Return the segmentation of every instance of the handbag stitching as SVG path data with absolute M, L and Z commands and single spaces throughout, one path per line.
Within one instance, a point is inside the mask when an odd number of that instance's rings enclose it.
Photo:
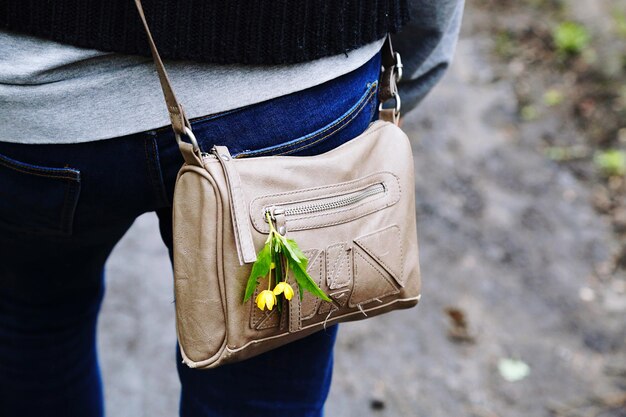
M 362 315 L 364 310 L 365 313 L 383 308 L 385 308 L 397 303 L 403 303 L 417 301 L 421 300 L 421 294 L 416 295 L 418 296 L 407 298 L 399 298 L 392 300 L 387 303 L 368 308 L 354 310 L 332 318 L 328 320 L 331 323 L 344 318 L 356 315 Z M 265 338 L 252 340 L 241 346 L 240 347 L 232 348 L 227 345 L 225 349 L 230 353 L 236 353 L 244 349 L 253 344 L 259 344 L 271 340 L 289 336 L 292 333 L 285 332 L 280 334 L 271 336 Z M 313 323 L 303 327 L 299 330 L 306 330 L 317 326 L 321 326 L 322 323 Z M 207 365 L 206 361 L 193 363 L 197 366 L 205 366 Z
M 314 262 L 317 262 L 319 265 L 319 282 L 315 282 L 319 285 L 323 282 L 325 277 L 323 269 L 324 261 L 322 255 L 325 253 L 322 251 L 320 251 L 318 256 L 314 257 Z M 314 302 L 313 311 L 305 316 L 302 315 L 302 308 L 301 311 L 301 320 L 306 320 L 314 317 L 319 306 L 320 299 L 318 297 L 314 297 Z M 307 254 L 307 250 L 303 253 Z
M 378 256 L 376 255 L 370 250 L 362 245 L 362 240 L 373 236 L 381 233 L 387 230 L 392 229 L 396 232 L 398 243 L 400 240 L 400 229 L 398 225 L 393 225 L 388 227 L 387 227 L 360 237 L 354 240 L 357 245 L 369 255 L 383 266 L 391 276 L 395 278 L 394 275 L 396 275 L 393 271 L 393 269 Z M 404 267 L 403 244 L 399 243 L 400 253 L 400 276 L 396 279 L 401 286 L 404 287 Z
M 355 183 L 362 182 L 371 177 L 382 176 L 382 174 L 388 174 L 398 179 L 398 177 L 393 173 L 389 171 L 380 171 L 375 173 L 374 173 L 358 179 L 341 183 L 296 190 L 279 193 L 260 196 L 253 199 L 251 205 L 253 205 L 257 200 L 266 199 L 272 199 L 285 196 L 285 197 L 296 194 L 300 194 L 304 192 L 312 192 L 334 188 L 344 187 Z M 370 183 L 357 190 L 349 190 L 352 191 L 358 191 L 376 183 Z M 290 204 L 300 202 L 299 200 L 286 202 Z M 333 197 L 342 194 L 333 194 L 326 197 Z
M 241 225 L 239 220 L 236 217 L 237 213 L 242 213 L 239 203 L 244 198 L 237 198 L 234 196 L 235 192 L 238 195 L 242 193 L 242 190 L 240 184 L 238 184 L 239 186 L 235 188 L 231 183 L 228 187 L 231 191 L 232 195 L 230 203 L 234 205 L 235 213 L 235 218 L 231 220 L 233 220 L 236 235 L 235 236 L 236 239 L 239 240 L 240 232 L 242 230 L 243 222 Z M 251 248 L 249 245 L 252 244 L 245 238 L 244 241 L 239 243 L 242 247 L 242 251 L 254 251 L 254 247 Z M 232 168 L 224 166 L 223 165 L 224 173 L 226 176 L 226 181 L 230 182 L 233 175 L 229 172 Z M 243 230 L 244 233 L 249 231 Z
M 261 315 L 267 314 L 256 307 L 256 303 L 252 301 L 251 306 L 252 311 L 251 318 L 251 327 L 256 328 L 259 324 L 260 320 L 262 322 L 263 317 Z M 252 298 L 255 301 L 263 286 L 261 282 L 256 288 Z
M 279 330 L 281 331 L 285 330 L 285 329 L 287 325 L 288 319 L 287 317 L 289 313 L 288 308 L 283 308 L 281 314 L 280 313 Z
M 327 277 L 328 285 L 330 289 L 334 289 L 341 288 L 348 285 L 351 278 L 348 272 L 347 275 L 347 280 L 341 281 L 337 281 L 337 272 L 342 268 L 347 259 L 349 263 L 349 255 L 346 251 L 347 244 L 345 242 L 333 245 L 332 245 L 327 248 L 327 254 L 328 254 L 326 258 L 327 264 L 330 257 L 331 250 L 333 250 L 337 247 L 340 247 L 342 249 L 336 258 L 333 266 L 327 272 Z M 328 277 L 330 279 L 328 282 Z
M 297 330 L 301 330 L 301 308 L 302 306 L 299 289 L 294 293 L 294 297 L 289 302 L 289 318 L 290 324 L 289 329 L 289 333 L 292 333 Z M 295 309 L 297 309 L 297 314 L 293 314 Z M 294 309 L 290 306 L 294 305 Z M 293 304 L 295 300 L 296 304 Z
M 348 305 L 352 306 L 356 306 L 368 303 L 380 298 L 390 295 L 399 293 L 400 290 L 396 288 L 394 284 L 385 277 L 376 266 L 363 256 L 355 251 L 354 252 L 354 256 L 358 256 L 367 263 L 374 269 L 378 272 L 380 276 L 392 286 L 393 290 L 375 296 L 370 299 L 367 299 L 354 304 L 351 299 Z M 355 277 L 351 297 L 353 297 L 358 287 L 358 269 L 356 261 L 354 264 L 355 273 Z
M 265 318 L 256 326 L 256 330 L 263 330 L 271 328 L 279 327 L 280 325 L 280 317 L 276 320 L 279 320 L 275 323 L 272 319 L 277 316 L 276 310 L 272 310 L 269 314 L 266 314 Z

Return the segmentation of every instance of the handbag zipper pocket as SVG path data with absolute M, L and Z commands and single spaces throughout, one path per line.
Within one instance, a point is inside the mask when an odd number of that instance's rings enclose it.
M 282 214 L 288 217 L 311 214 L 324 212 L 330 210 L 346 207 L 356 204 L 372 196 L 375 196 L 386 192 L 386 187 L 384 182 L 373 184 L 362 190 L 354 192 L 344 195 L 330 198 L 320 202 L 297 205 L 289 206 L 274 206 L 266 208 L 264 212 L 269 212 L 273 219 L 277 213 Z
M 250 214 L 255 228 L 265 234 L 269 229 L 266 219 L 266 212 L 275 220 L 280 233 L 287 232 L 279 229 L 284 226 L 292 231 L 323 227 L 347 222 L 385 208 L 396 203 L 399 198 L 399 183 L 397 177 L 388 172 L 382 172 L 359 179 L 333 185 L 294 191 L 259 197 L 253 200 L 250 205 Z

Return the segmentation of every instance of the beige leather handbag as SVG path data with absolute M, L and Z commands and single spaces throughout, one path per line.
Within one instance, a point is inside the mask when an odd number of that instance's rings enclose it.
M 143 15 L 140 0 L 135 1 L 146 30 L 177 140 L 185 161 L 178 174 L 173 201 L 174 267 L 177 334 L 184 362 L 192 368 L 211 368 L 248 358 L 306 336 L 334 323 L 361 319 L 416 305 L 420 297 L 420 278 L 416 229 L 413 158 L 408 138 L 396 124 L 399 109 L 381 110 L 381 117 L 394 121 L 374 121 L 363 134 L 329 152 L 310 157 L 276 156 L 233 159 L 226 147 L 216 146 L 208 153 L 201 152 L 181 105 L 177 101 Z M 399 55 L 393 54 L 389 39 L 384 45 L 381 99 L 395 98 L 399 107 L 395 83 L 399 75 Z M 249 299 L 243 302 L 247 290 Z

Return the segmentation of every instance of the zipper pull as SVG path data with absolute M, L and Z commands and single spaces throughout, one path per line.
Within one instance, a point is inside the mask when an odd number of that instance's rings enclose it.
M 275 223 L 276 230 L 283 236 L 287 233 L 286 223 L 285 208 L 273 206 L 268 209 L 271 218 Z
M 212 152 L 216 156 L 222 167 L 225 175 L 228 189 L 230 202 L 230 211 L 238 254 L 240 264 L 255 262 L 257 258 L 248 216 L 246 209 L 247 206 L 241 185 L 241 180 L 233 162 L 233 159 L 227 147 L 223 146 L 214 146 Z

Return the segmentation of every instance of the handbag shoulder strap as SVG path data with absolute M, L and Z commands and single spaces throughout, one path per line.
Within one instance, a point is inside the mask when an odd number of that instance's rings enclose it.
M 186 126 L 191 132 L 191 126 L 184 112 L 182 105 L 177 99 L 166 70 L 161 59 L 148 26 L 141 2 L 141 0 L 135 0 L 136 6 L 146 32 L 154 63 L 157 71 L 173 130 L 178 135 L 187 135 Z
M 180 136 L 186 136 L 191 140 L 195 150 L 199 149 L 191 129 L 191 125 L 184 112 L 182 104 L 178 101 L 154 41 L 145 16 L 141 0 L 135 0 L 135 4 L 144 27 L 146 33 L 152 56 L 157 72 L 171 122 L 177 141 L 181 144 Z M 402 66 L 399 53 L 393 51 L 390 35 L 387 35 L 382 52 L 382 69 L 379 93 L 379 100 L 381 104 L 380 113 L 382 119 L 397 123 L 399 118 L 400 102 L 396 84 L 402 74 Z M 383 104 L 391 99 L 395 99 L 395 106 L 391 109 L 383 108 Z

